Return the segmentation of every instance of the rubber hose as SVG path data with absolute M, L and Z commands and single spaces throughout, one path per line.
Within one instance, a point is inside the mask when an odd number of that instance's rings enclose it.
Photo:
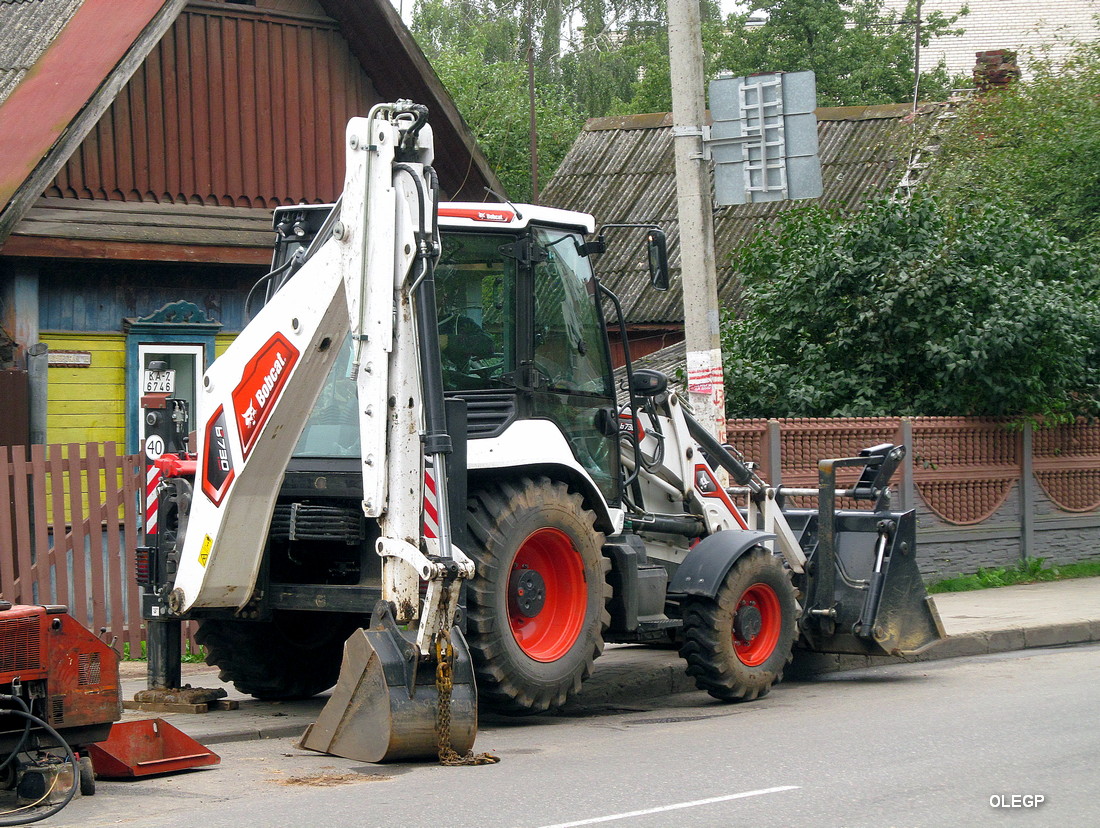
M 80 774 L 79 765 L 71 748 L 65 740 L 45 721 L 27 712 L 20 710 L 10 710 L 9 713 L 26 718 L 28 722 L 41 728 L 54 738 L 65 751 L 67 761 L 71 763 L 73 770 L 73 779 L 72 784 L 64 800 L 49 807 L 42 813 L 14 820 L 0 819 L 0 827 L 25 825 L 40 821 L 55 815 L 70 803 L 79 787 Z
M 17 745 L 4 761 L 0 765 L 0 771 L 8 766 L 22 750 L 25 744 L 31 728 L 31 723 L 28 719 L 25 723 L 23 732 Z M 23 699 L 14 695 L 0 695 L 0 702 L 4 703 L 15 702 L 21 707 L 23 712 L 30 714 L 30 710 Z

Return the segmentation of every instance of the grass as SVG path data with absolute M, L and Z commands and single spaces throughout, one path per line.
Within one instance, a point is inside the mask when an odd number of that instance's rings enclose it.
M 200 646 L 196 651 L 192 651 L 189 642 L 185 642 L 184 650 L 181 659 L 181 663 L 202 663 L 205 659 L 205 652 Z M 140 654 L 132 656 L 131 651 L 130 644 L 127 642 L 123 644 L 123 660 L 128 661 L 143 661 L 147 659 L 146 642 L 142 640 Z
M 1046 558 L 1029 558 L 1011 567 L 981 568 L 976 573 L 949 578 L 929 585 L 927 589 L 929 594 L 967 591 L 1006 586 L 1087 577 L 1100 576 L 1100 561 L 1090 561 L 1045 567 Z

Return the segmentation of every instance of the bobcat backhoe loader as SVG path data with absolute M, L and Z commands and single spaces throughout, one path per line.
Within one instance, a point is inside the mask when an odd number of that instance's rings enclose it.
M 819 489 L 795 492 L 773 488 L 696 422 L 658 372 L 627 369 L 626 387 L 615 389 L 606 319 L 626 333 L 619 299 L 598 281 L 590 263 L 605 247 L 589 215 L 533 206 L 436 202 L 429 127 L 419 106 L 384 105 L 348 125 L 346 186 L 338 204 L 278 208 L 275 268 L 259 286 L 266 303 L 204 378 L 197 415 L 198 457 L 178 453 L 162 456 L 159 531 L 142 551 L 145 615 L 150 625 L 151 683 L 169 681 L 171 629 L 184 617 L 202 620 L 198 636 L 225 679 L 259 698 L 301 698 L 337 686 L 303 745 L 371 762 L 439 756 L 457 762 L 474 744 L 478 704 L 513 715 L 558 708 L 580 690 L 605 642 L 677 642 L 698 686 L 719 699 L 738 701 L 762 697 L 780 677 L 796 645 L 826 652 L 905 655 L 932 645 L 943 635 L 916 568 L 914 514 L 889 509 L 889 480 L 905 449 L 878 445 L 853 458 L 821 461 Z M 643 227 L 653 287 L 667 288 L 667 257 L 659 228 Z M 791 495 L 816 497 L 817 509 L 787 508 Z M 840 497 L 870 507 L 838 510 Z

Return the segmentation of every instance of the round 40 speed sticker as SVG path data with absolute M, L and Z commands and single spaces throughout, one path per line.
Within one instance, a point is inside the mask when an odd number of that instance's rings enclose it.
M 165 448 L 164 438 L 159 435 L 150 435 L 145 438 L 144 449 L 149 461 L 154 461 L 160 458 L 164 454 Z

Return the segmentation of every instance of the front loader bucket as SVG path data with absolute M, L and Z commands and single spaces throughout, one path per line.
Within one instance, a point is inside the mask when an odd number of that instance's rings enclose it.
M 371 629 L 359 629 L 346 641 L 339 680 L 315 724 L 308 726 L 299 747 L 364 762 L 384 762 L 430 760 L 440 757 L 440 696 L 436 685 L 435 660 L 419 664 L 415 648 L 393 625 L 377 621 Z M 454 653 L 452 686 L 449 710 L 450 746 L 460 755 L 471 750 L 477 733 L 477 698 L 469 652 L 462 633 L 455 627 L 450 634 Z
M 839 512 L 835 518 L 835 577 L 829 594 L 815 594 L 812 607 L 818 611 L 810 616 L 805 635 L 811 650 L 829 653 L 905 656 L 918 654 L 939 642 L 945 635 L 936 609 L 926 592 L 916 560 L 915 517 L 913 512 L 895 513 Z M 881 556 L 879 548 L 884 524 L 890 528 Z M 823 557 L 817 562 L 819 574 L 829 562 Z

